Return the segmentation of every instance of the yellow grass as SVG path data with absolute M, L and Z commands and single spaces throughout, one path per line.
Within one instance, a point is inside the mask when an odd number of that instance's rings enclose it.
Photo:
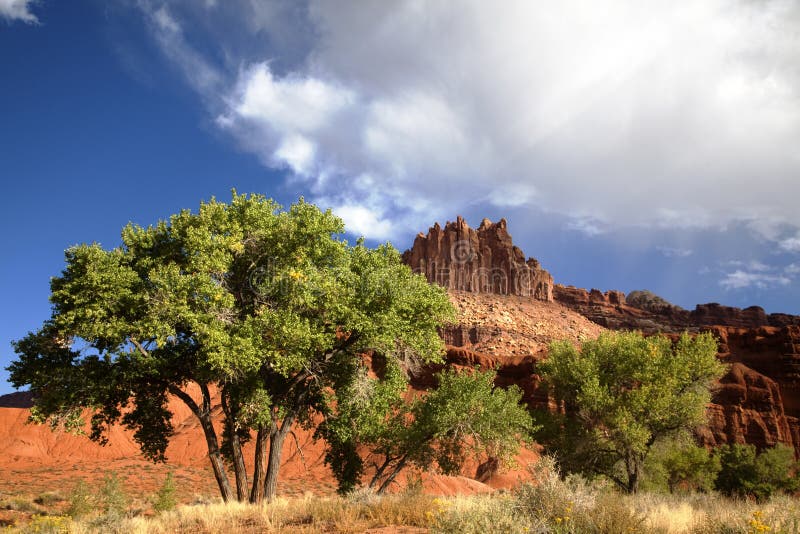
M 7 531 L 27 533 L 68 532 L 78 534 L 102 532 L 145 534 L 188 532 L 202 534 L 232 534 L 241 532 L 358 533 L 367 531 L 416 533 L 435 532 L 465 534 L 486 532 L 575 534 L 632 532 L 672 534 L 723 534 L 800 533 L 800 500 L 786 496 L 777 497 L 765 503 L 732 500 L 716 495 L 665 495 L 645 493 L 633 496 L 620 495 L 610 488 L 582 481 L 553 479 L 511 492 L 455 497 L 434 497 L 413 493 L 380 497 L 366 493 L 350 497 L 321 497 L 281 498 L 270 504 L 258 505 L 217 503 L 181 506 L 172 511 L 155 515 L 114 518 L 95 513 L 76 521 L 64 516 L 35 516 Z

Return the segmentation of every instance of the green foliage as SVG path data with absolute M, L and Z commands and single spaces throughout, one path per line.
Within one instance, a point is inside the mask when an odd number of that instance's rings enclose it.
M 99 492 L 99 503 L 102 511 L 106 516 L 119 518 L 125 515 L 129 504 L 129 498 L 124 489 L 123 484 L 115 472 L 111 472 L 104 477 L 102 486 Z
M 654 444 L 700 424 L 705 421 L 705 407 L 710 399 L 709 387 L 713 381 L 722 375 L 724 368 L 716 359 L 716 340 L 708 333 L 693 337 L 685 334 L 675 343 L 663 336 L 646 337 L 637 332 L 603 333 L 595 340 L 585 340 L 580 350 L 566 341 L 551 344 L 549 357 L 540 367 L 541 374 L 565 409 L 565 415 L 540 414 L 545 425 L 538 438 L 550 453 L 557 455 L 559 463 L 566 471 L 608 476 L 627 492 L 634 492 L 638 489 L 644 462 Z
M 66 512 L 68 516 L 75 518 L 79 518 L 87 515 L 94 510 L 94 498 L 87 484 L 83 479 L 79 479 L 68 496 L 69 505 Z
M 494 387 L 495 372 L 458 373 L 451 370 L 438 373 L 438 387 L 408 403 L 401 396 L 406 389 L 406 376 L 399 368 L 387 366 L 381 379 L 371 379 L 364 373 L 346 389 L 336 391 L 344 392 L 319 429 L 330 445 L 326 457 L 340 483 L 340 491 L 345 492 L 357 486 L 363 473 L 363 460 L 358 452 L 359 447 L 368 449 L 377 460 L 375 473 L 369 485 L 381 491 L 385 490 L 405 467 L 414 465 L 427 469 L 436 468 L 446 474 L 456 473 L 467 458 L 489 455 L 507 464 L 534 430 L 529 413 L 520 402 L 522 393 L 515 385 L 507 389 Z
M 710 454 L 705 447 L 695 445 L 687 436 L 682 439 L 667 440 L 654 446 L 652 451 L 645 462 L 646 484 L 648 489 L 661 490 L 667 490 L 672 493 L 679 491 L 696 491 L 707 492 L 714 489 L 714 483 L 721 468 L 719 456 Z
M 760 501 L 765 500 L 775 493 L 796 491 L 800 485 L 797 473 L 798 466 L 792 448 L 781 444 L 758 452 L 753 444 L 734 444 L 720 446 L 716 452 L 721 464 L 721 470 L 716 480 L 716 489 L 729 496 L 751 496 Z
M 171 510 L 175 508 L 177 504 L 176 487 L 172 472 L 168 472 L 162 485 L 156 494 L 153 503 L 153 510 L 157 512 L 162 512 Z
M 201 204 L 197 212 L 185 210 L 147 228 L 130 224 L 122 230 L 122 246 L 107 251 L 97 244 L 75 246 L 66 251 L 66 268 L 51 283 L 52 316 L 41 329 L 14 343 L 18 358 L 8 369 L 15 387 L 29 386 L 35 399 L 31 420 L 80 433 L 84 427 L 81 415 L 87 407 L 92 411 L 90 438 L 104 444 L 109 426 L 119 422 L 130 429 L 146 458 L 161 462 L 173 431 L 167 395 L 179 396 L 201 421 L 209 446 L 209 457 L 224 499 L 231 498 L 230 486 L 217 458 L 221 449 L 232 461 L 238 479 L 246 475 L 239 470 L 241 445 L 255 429 L 282 440 L 295 423 L 309 423 L 315 414 L 325 412 L 328 392 L 336 385 L 355 381 L 360 353 L 373 349 L 391 360 L 440 361 L 444 347 L 436 328 L 455 316 L 445 291 L 403 265 L 398 251 L 388 244 L 370 250 L 361 240 L 352 246 L 341 237 L 345 227 L 339 218 L 300 199 L 287 210 L 259 195 L 234 195 L 229 204 L 213 200 Z M 221 448 L 209 418 L 210 392 L 212 385 L 221 393 L 226 420 Z M 188 385 L 198 386 L 204 398 L 197 404 L 185 392 Z M 277 465 L 268 474 L 276 477 Z

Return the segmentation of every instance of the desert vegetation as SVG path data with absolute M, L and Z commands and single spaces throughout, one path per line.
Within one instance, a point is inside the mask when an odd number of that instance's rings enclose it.
M 109 472 L 97 488 L 79 480 L 70 490 L 28 497 L 9 495 L 0 506 L 19 513 L 8 529 L 26 532 L 357 532 L 381 528 L 444 532 L 620 533 L 625 532 L 798 532 L 800 511 L 790 495 L 800 487 L 793 448 L 733 444 L 710 450 L 693 440 L 693 431 L 704 423 L 712 385 L 726 370 L 717 358 L 717 340 L 709 333 L 669 337 L 632 332 L 602 333 L 595 339 L 554 342 L 536 369 L 554 406 L 537 410 L 525 403 L 518 386 L 498 387 L 495 369 L 446 368 L 439 329 L 455 316 L 446 292 L 410 270 L 390 243 L 373 248 L 344 241 L 342 220 L 301 200 L 286 210 L 264 197 L 234 194 L 231 203 L 204 202 L 196 214 L 186 210 L 150 227 L 126 226 L 120 247 L 108 251 L 95 244 L 69 248 L 63 273 L 51 281 L 52 316 L 38 329 L 14 344 L 19 358 L 8 367 L 15 386 L 30 386 L 34 402 L 30 420 L 106 442 L 112 424 L 127 426 L 145 458 L 162 463 L 173 431 L 169 397 L 182 401 L 201 425 L 220 497 L 179 503 L 175 478 L 168 472 L 158 492 L 131 497 L 122 478 Z M 522 446 L 540 447 L 544 455 L 516 487 L 480 495 L 437 497 L 424 494 L 408 472 L 458 474 L 467 459 L 509 465 Z M 300 426 L 324 445 L 324 459 L 340 491 L 288 499 L 277 492 L 283 442 Z M 412 389 L 411 375 L 428 374 L 432 388 Z M 244 459 L 245 443 L 254 441 L 253 458 Z
M 144 499 L 130 499 L 121 485 L 109 478 L 95 493 L 80 487 L 44 506 L 28 502 L 32 516 L 25 522 L 5 528 L 9 532 L 89 533 L 94 532 L 155 533 L 180 532 L 217 533 L 226 532 L 331 532 L 354 533 L 377 529 L 408 532 L 473 533 L 495 532 L 518 533 L 536 532 L 565 534 L 638 532 L 642 533 L 753 534 L 765 532 L 790 534 L 800 530 L 800 503 L 790 495 L 776 494 L 763 500 L 731 498 L 719 493 L 641 491 L 635 494 L 624 494 L 605 478 L 588 479 L 575 474 L 564 477 L 550 457 L 545 457 L 531 469 L 532 480 L 511 490 L 479 495 L 444 497 L 425 495 L 413 484 L 400 493 L 380 495 L 370 490 L 352 492 L 345 496 L 307 496 L 291 499 L 277 498 L 268 504 L 205 502 L 164 507 L 164 489 Z
M 344 491 L 357 486 L 363 471 L 358 445 L 363 445 L 384 456 L 370 484 L 382 493 L 406 466 L 435 462 L 443 472 L 455 471 L 470 449 L 508 458 L 529 437 L 532 425 L 515 389 L 493 391 L 492 378 L 440 374 L 440 389 L 405 406 L 409 367 L 443 363 L 444 344 L 436 328 L 455 317 L 445 290 L 412 272 L 389 243 L 369 249 L 361 239 L 353 246 L 341 237 L 345 228 L 341 219 L 301 199 L 287 210 L 259 195 L 234 194 L 231 202 L 203 202 L 196 214 L 187 209 L 147 228 L 129 225 L 122 230 L 122 245 L 109 251 L 93 243 L 67 249 L 64 272 L 51 280 L 52 316 L 35 332 L 14 343 L 18 358 L 8 369 L 15 387 L 29 387 L 34 399 L 30 420 L 68 431 L 85 432 L 84 414 L 90 413 L 90 439 L 105 444 L 109 427 L 117 422 L 130 429 L 145 458 L 162 463 L 173 430 L 169 396 L 182 400 L 202 426 L 211 466 L 223 501 L 275 499 L 284 441 L 296 426 L 319 423 L 317 436 L 329 445 L 327 459 Z M 253 469 L 248 473 L 242 445 L 254 439 Z M 217 402 L 223 408 L 221 437 L 211 414 Z M 229 479 L 226 463 L 234 473 L 234 486 Z

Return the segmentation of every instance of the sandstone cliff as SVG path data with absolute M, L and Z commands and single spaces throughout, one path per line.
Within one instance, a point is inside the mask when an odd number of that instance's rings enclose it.
M 720 382 L 709 411 L 709 427 L 701 431 L 702 440 L 711 445 L 729 442 L 745 442 L 763 446 L 784 443 L 800 447 L 800 317 L 783 314 L 767 314 L 758 306 L 741 309 L 713 303 L 697 305 L 694 310 L 684 310 L 647 291 L 632 292 L 629 299 L 620 291 L 587 290 L 553 283 L 551 276 L 513 244 L 504 219 L 494 224 L 485 219 L 476 231 L 460 218 L 442 227 L 436 224 L 427 233 L 418 235 L 412 248 L 403 255 L 404 261 L 431 281 L 448 288 L 459 313 L 459 324 L 442 329 L 441 335 L 448 345 L 449 365 L 494 367 L 498 369 L 498 384 L 519 384 L 530 404 L 544 406 L 549 402 L 539 391 L 536 361 L 546 356 L 547 344 L 554 339 L 568 338 L 574 341 L 598 335 L 602 329 L 637 329 L 649 334 L 712 331 L 720 341 L 719 358 L 733 364 L 730 371 Z
M 699 327 L 722 326 L 749 328 L 758 328 L 764 326 L 779 326 L 800 325 L 800 317 L 781 313 L 767 314 L 760 306 L 753 306 L 743 309 L 723 305 L 716 303 L 699 304 L 691 311 L 675 306 L 652 294 L 652 299 L 627 299 L 624 293 L 612 290 L 604 293 L 596 289 L 589 290 L 556 284 L 553 291 L 554 300 L 605 327 L 616 329 L 637 329 L 648 333 L 665 332 L 696 331 Z M 646 292 L 636 291 L 637 297 Z
M 403 259 L 412 269 L 425 275 L 429 280 L 449 289 L 479 293 L 527 296 L 544 301 L 552 301 L 553 278 L 534 258 L 526 258 L 521 250 L 513 244 L 507 229 L 506 219 L 494 223 L 485 218 L 477 229 L 471 228 L 460 215 L 455 222 L 447 222 L 443 229 L 437 222 L 426 235 L 421 233 L 417 236 L 411 249 L 403 253 Z

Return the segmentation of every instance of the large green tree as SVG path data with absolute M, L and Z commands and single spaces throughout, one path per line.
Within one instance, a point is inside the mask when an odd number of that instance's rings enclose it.
M 710 401 L 710 385 L 724 373 L 724 367 L 716 358 L 717 344 L 710 332 L 694 336 L 684 334 L 675 342 L 664 336 L 645 337 L 639 332 L 602 333 L 597 339 L 584 341 L 580 349 L 568 342 L 558 342 L 551 345 L 548 358 L 540 365 L 541 373 L 560 405 L 560 413 L 550 417 L 541 416 L 547 423 L 539 437 L 549 452 L 555 455 L 564 470 L 607 476 L 626 492 L 637 492 L 644 463 L 653 445 L 662 440 L 672 439 L 682 431 L 691 430 L 705 421 L 706 404 Z
M 91 412 L 91 439 L 104 443 L 109 425 L 120 422 L 131 429 L 145 457 L 162 462 L 172 432 L 170 395 L 185 403 L 200 422 L 208 448 L 208 456 L 223 499 L 258 500 L 275 496 L 283 443 L 293 428 L 329 411 L 330 389 L 360 369 L 361 354 L 369 349 L 393 362 L 411 356 L 422 362 L 440 361 L 444 349 L 436 328 L 454 314 L 445 292 L 404 266 L 397 251 L 389 243 L 371 250 L 360 241 L 352 246 L 343 239 L 344 225 L 338 217 L 301 200 L 286 210 L 259 195 L 234 195 L 230 203 L 211 201 L 200 205 L 198 212 L 183 211 L 146 229 L 132 224 L 122 230 L 122 246 L 107 251 L 98 244 L 76 246 L 66 251 L 66 269 L 51 282 L 52 315 L 41 329 L 14 343 L 18 358 L 9 368 L 15 387 L 29 386 L 35 398 L 32 420 L 72 429 L 82 429 L 81 414 Z M 242 445 L 255 438 L 254 472 L 246 472 Z M 218 401 L 224 415 L 221 436 L 217 433 L 211 413 Z M 235 474 L 236 488 L 231 487 L 226 470 L 226 458 Z

